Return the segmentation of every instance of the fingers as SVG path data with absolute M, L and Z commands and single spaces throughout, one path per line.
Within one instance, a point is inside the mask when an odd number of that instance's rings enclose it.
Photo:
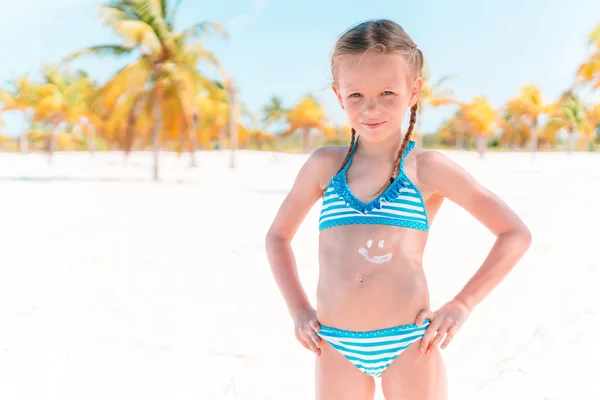
M 321 349 L 320 351 L 321 342 L 321 338 L 312 330 L 310 331 L 309 332 L 309 346 L 310 346 L 312 351 L 313 351 L 318 355 L 320 355 Z
M 301 327 L 297 333 L 296 337 L 301 343 L 304 347 L 313 352 L 318 356 L 322 353 L 320 349 L 322 341 L 321 337 L 316 333 L 320 330 L 320 326 L 317 320 L 311 320 L 308 324 L 308 326 Z
M 427 354 L 429 354 L 432 350 L 434 348 L 439 345 L 440 342 L 449 329 L 454 325 L 454 321 L 453 321 L 449 318 L 445 318 L 444 320 L 437 331 L 435 337 L 431 342 L 427 350 Z
M 438 318 L 433 318 L 432 322 L 431 322 L 426 330 L 424 335 L 421 340 L 420 349 L 421 353 L 425 353 L 429 346 L 431 342 L 434 338 L 436 333 L 441 325 L 443 321 Z
M 445 339 L 441 346 L 442 349 L 446 348 L 450 342 L 453 338 L 458 328 L 457 329 L 457 325 L 453 325 L 448 331 Z
M 316 332 L 319 332 L 320 330 L 320 325 L 317 320 L 311 320 L 309 324 L 312 329 Z
M 434 313 L 428 309 L 424 309 L 418 314 L 416 318 L 415 323 L 417 326 L 422 326 L 424 323 L 426 319 L 432 319 L 434 315 Z

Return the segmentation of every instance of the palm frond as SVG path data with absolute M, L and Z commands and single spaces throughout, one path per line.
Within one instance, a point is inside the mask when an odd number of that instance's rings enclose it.
M 200 61 L 204 61 L 215 67 L 220 70 L 223 68 L 216 56 L 211 52 L 201 47 L 197 46 L 187 46 L 185 51 L 183 55 L 190 65 L 196 66 Z
M 116 56 L 123 56 L 131 54 L 137 47 L 128 47 L 120 45 L 98 45 L 96 46 L 92 46 L 72 53 L 66 56 L 63 60 L 65 62 L 71 61 L 80 56 L 85 55 L 91 54 L 103 56 L 107 55 Z
M 589 35 L 588 38 L 588 42 L 590 45 L 594 45 L 598 48 L 600 48 L 600 25 L 599 23 Z
M 121 0 L 114 1 L 102 7 L 105 23 L 113 28 L 118 34 L 122 35 L 123 24 L 134 22 L 142 23 L 148 26 L 155 35 L 157 40 L 163 48 L 168 39 L 168 29 L 165 22 L 160 15 L 161 12 L 151 0 Z
M 228 34 L 224 26 L 216 22 L 210 21 L 202 21 L 191 26 L 184 30 L 180 34 L 184 41 L 184 42 L 190 39 L 199 37 L 199 36 L 212 33 L 216 33 L 225 38 L 228 38 Z
M 156 9 L 156 5 L 150 0 L 142 0 L 132 3 L 135 5 L 134 10 L 140 16 L 141 20 L 148 24 L 152 29 L 163 48 L 168 46 L 170 39 L 169 30 L 165 20 L 161 15 L 161 9 Z
M 168 0 L 160 0 L 160 7 L 161 17 L 166 20 L 166 18 L 168 14 L 168 9 L 167 11 L 168 5 Z
M 174 25 L 175 21 L 175 18 L 177 14 L 178 9 L 182 2 L 182 0 L 177 0 L 173 8 L 170 13 L 166 16 L 166 21 L 172 30 Z
M 442 76 L 434 85 L 431 86 L 434 88 L 438 88 L 444 84 L 447 81 L 451 79 L 456 77 L 456 74 L 450 74 Z
M 15 102 L 13 95 L 8 92 L 4 90 L 0 89 L 0 104 L 4 104 L 4 107 L 8 108 L 9 107 Z M 1 106 L 0 109 L 2 108 Z

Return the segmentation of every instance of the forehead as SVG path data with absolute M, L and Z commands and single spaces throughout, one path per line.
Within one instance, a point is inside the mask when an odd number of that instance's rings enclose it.
M 384 86 L 406 86 L 410 77 L 410 72 L 408 64 L 402 55 L 397 53 L 386 53 L 366 52 L 368 53 L 357 55 L 346 55 L 339 58 L 336 70 L 336 80 L 341 90 L 345 89 L 361 87 L 365 86 L 378 88 Z

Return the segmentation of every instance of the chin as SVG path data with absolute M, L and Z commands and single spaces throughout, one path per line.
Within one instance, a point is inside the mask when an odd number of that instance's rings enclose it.
M 396 136 L 400 130 L 387 127 L 384 125 L 379 127 L 375 129 L 365 129 L 364 127 L 356 132 L 360 135 L 362 140 L 366 140 L 370 142 L 379 142 L 387 140 L 394 136 Z

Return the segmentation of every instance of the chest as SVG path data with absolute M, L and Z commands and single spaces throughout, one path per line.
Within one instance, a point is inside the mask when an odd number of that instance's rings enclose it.
M 391 165 L 375 165 L 364 162 L 362 164 L 357 162 L 346 172 L 346 182 L 352 194 L 364 203 L 368 203 L 377 197 L 390 183 Z
M 367 203 L 377 198 L 391 183 L 390 179 L 392 168 L 392 164 L 360 162 L 358 160 L 353 163 L 351 168 L 346 171 L 346 182 L 353 195 L 363 203 Z M 433 191 L 426 185 L 419 181 L 418 177 L 417 168 L 413 160 L 407 160 L 402 171 L 398 173 L 398 179 L 407 179 L 414 185 L 424 199 L 427 200 L 433 195 Z

